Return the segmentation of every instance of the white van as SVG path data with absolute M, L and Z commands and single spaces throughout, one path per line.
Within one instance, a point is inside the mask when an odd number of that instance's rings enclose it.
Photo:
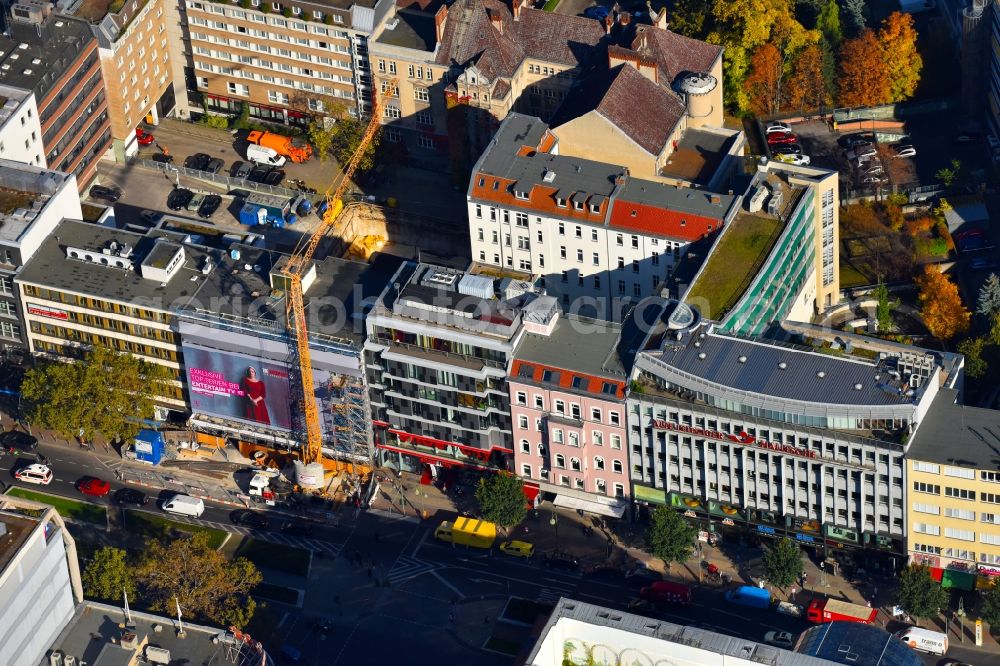
M 200 517 L 206 508 L 202 499 L 182 494 L 178 494 L 163 502 L 162 509 L 167 512 L 193 517 Z
M 912 649 L 918 651 L 925 652 L 936 655 L 943 656 L 946 652 L 948 648 L 948 637 L 943 633 L 929 630 L 918 627 L 909 627 L 903 630 L 898 631 L 895 635 Z
M 254 144 L 250 144 L 247 149 L 247 159 L 257 164 L 279 167 L 283 166 L 286 162 L 286 157 L 280 155 L 273 149 Z

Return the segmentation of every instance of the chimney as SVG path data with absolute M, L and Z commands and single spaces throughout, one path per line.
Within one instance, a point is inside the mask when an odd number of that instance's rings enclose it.
M 606 31 L 606 34 L 610 34 L 612 27 L 614 24 L 614 18 L 610 14 L 604 18 L 604 23 Z
M 668 28 L 667 15 L 665 6 L 655 15 L 654 24 L 658 29 L 665 30 Z M 646 3 L 651 9 L 651 3 Z M 652 10 L 650 14 L 652 17 Z
M 519 20 L 521 11 L 523 7 L 527 5 L 528 0 L 512 0 L 512 14 L 515 21 Z
M 439 44 L 443 41 L 443 37 L 445 29 L 448 12 L 448 8 L 446 5 L 442 5 L 435 14 L 434 18 L 436 38 L 436 43 Z
M 721 198 L 720 194 L 712 193 L 709 198 L 710 198 L 710 203 L 716 205 L 722 204 L 721 203 Z
M 628 11 L 624 11 L 618 14 L 618 22 L 623 28 L 629 25 L 631 21 L 631 15 Z
M 501 35 L 503 32 L 503 24 L 502 17 L 498 14 L 491 12 L 490 11 L 489 16 L 492 27 L 498 31 Z

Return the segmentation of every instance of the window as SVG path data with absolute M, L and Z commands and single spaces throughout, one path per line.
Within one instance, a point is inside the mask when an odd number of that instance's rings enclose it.
M 632 248 L 634 249 L 638 249 L 639 247 L 639 240 L 638 236 L 633 235 L 631 236 L 631 240 Z
M 617 234 L 616 237 L 616 243 L 619 247 L 624 245 L 624 241 L 623 236 L 622 234 Z
M 980 476 L 981 480 L 991 482 L 1000 483 L 1000 472 L 995 472 L 981 471 Z
M 558 234 L 561 235 L 565 235 L 565 225 L 563 222 L 559 222 L 561 223 L 558 223 Z
M 984 534 L 980 532 L 980 542 L 983 543 L 993 545 L 1000 545 L 1000 535 Z
M 986 493 L 980 493 L 980 500 L 983 502 L 1000 504 L 1000 494 Z
M 591 440 L 595 446 L 603 446 L 603 433 L 595 430 L 591 434 Z
M 519 415 L 518 422 L 519 428 L 524 429 L 528 429 L 528 417 L 525 415 Z
M 591 239 L 594 243 L 598 241 L 598 232 L 596 229 L 592 229 Z
M 554 400 L 554 411 L 560 414 L 565 414 L 565 402 L 561 400 Z
M 566 246 L 560 246 L 559 250 L 561 259 L 566 259 L 567 257 L 567 251 Z
M 610 445 L 612 449 L 621 449 L 621 436 L 616 434 L 610 434 Z
M 568 434 L 568 446 L 579 447 L 580 444 L 579 439 L 579 433 L 570 431 Z
M 918 533 L 939 536 L 940 534 L 940 526 L 921 523 L 914 523 L 913 530 Z
M 600 254 L 596 252 L 592 254 L 592 261 L 593 265 L 598 266 L 600 265 Z
M 544 405 L 543 396 L 536 394 L 534 397 L 534 404 L 536 409 L 544 409 Z
M 913 486 L 914 492 L 919 492 L 933 494 L 940 494 L 940 487 L 939 485 L 923 483 L 924 482 L 914 482 Z
M 618 426 L 620 425 L 620 413 L 616 411 L 610 411 L 609 414 L 610 423 L 613 425 Z
M 429 92 L 427 88 L 419 87 L 414 87 L 414 98 L 416 101 L 429 102 Z
M 980 520 L 983 522 L 995 524 L 1000 524 L 1000 514 L 986 513 L 980 513 Z
M 418 125 L 422 125 L 430 127 L 434 125 L 433 114 L 428 111 L 418 111 L 415 115 L 415 120 Z
M 963 520 L 976 520 L 976 512 L 973 510 L 950 508 L 946 507 L 944 510 L 944 514 L 946 517 L 955 518 Z
M 522 464 L 522 476 L 530 478 L 531 476 L 531 465 L 529 464 Z
M 966 500 L 975 500 L 975 491 L 965 489 L 949 487 L 945 487 L 945 496 Z
M 616 498 L 624 498 L 624 488 L 623 484 L 617 483 L 614 486 L 614 494 Z
M 573 457 L 570 460 L 570 470 L 578 472 L 582 471 L 582 467 L 580 459 Z
M 913 549 L 919 552 L 929 553 L 934 554 L 941 554 L 941 547 L 919 544 L 913 544 Z
M 945 537 L 968 541 L 975 541 L 975 535 L 974 531 L 968 530 L 963 530 L 955 528 L 945 528 Z
M 969 479 L 975 479 L 975 470 L 950 466 L 944 466 L 944 475 L 954 477 Z
M 531 450 L 530 443 L 526 440 L 520 440 L 520 446 L 521 452 L 524 453 L 530 454 Z
M 917 512 L 938 515 L 940 514 L 940 508 L 936 505 L 927 504 L 919 503 L 913 503 L 913 510 Z
M 583 250 L 579 249 L 577 251 L 577 262 L 581 264 L 584 260 L 584 255 Z
M 517 404 L 522 405 L 527 405 L 527 398 L 526 393 L 522 391 L 518 391 L 516 394 L 516 400 Z
M 564 440 L 563 435 L 563 431 L 560 429 L 553 429 L 553 442 L 561 444 Z
M 385 118 L 394 119 L 398 119 L 402 116 L 399 108 L 391 105 L 386 105 L 383 110 L 383 114 Z
M 612 468 L 613 472 L 619 474 L 623 473 L 623 465 L 621 460 L 614 460 L 612 464 Z
M 605 470 L 605 463 L 602 457 L 596 456 L 598 457 L 594 457 L 594 470 Z
M 939 466 L 936 464 L 928 463 L 914 460 L 912 463 L 914 472 L 915 471 L 937 474 L 939 473 Z
M 554 457 L 554 463 L 555 467 L 560 468 L 565 468 L 565 458 L 563 454 L 556 454 Z
M 597 408 L 592 408 L 591 419 L 596 422 L 602 422 L 602 413 L 601 409 Z
M 606 495 L 607 491 L 606 485 L 606 481 L 603 479 L 596 479 L 595 484 L 596 491 L 597 493 Z

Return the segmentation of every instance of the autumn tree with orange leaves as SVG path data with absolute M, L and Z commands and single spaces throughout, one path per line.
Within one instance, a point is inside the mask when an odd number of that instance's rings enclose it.
M 788 106 L 793 109 L 810 110 L 819 109 L 829 103 L 829 94 L 823 70 L 823 49 L 817 44 L 810 44 L 802 49 L 796 60 L 791 76 L 788 82 Z
M 784 62 L 780 51 L 772 43 L 768 42 L 757 48 L 751 57 L 750 72 L 744 83 L 744 89 L 748 96 L 751 110 L 759 116 L 776 114 L 781 110 L 784 94 L 783 80 L 784 72 Z
M 880 105 L 888 102 L 890 98 L 890 88 L 889 73 L 883 53 L 882 44 L 874 32 L 866 29 L 859 37 L 843 42 L 840 53 L 839 101 L 841 105 L 851 107 Z
M 931 334 L 942 340 L 948 340 L 969 329 L 971 314 L 965 307 L 956 286 L 947 275 L 943 274 L 934 265 L 926 265 L 922 275 L 915 280 L 920 290 L 919 297 L 921 315 L 925 325 Z
M 917 48 L 917 33 L 913 26 L 913 18 L 910 14 L 897 11 L 889 15 L 883 22 L 877 38 L 881 44 L 889 83 L 889 101 L 896 102 L 905 100 L 913 96 L 919 83 L 923 62 Z

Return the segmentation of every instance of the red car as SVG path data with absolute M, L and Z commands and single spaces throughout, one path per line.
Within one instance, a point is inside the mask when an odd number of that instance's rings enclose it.
M 137 143 L 141 146 L 146 146 L 151 145 L 155 139 L 153 134 L 147 132 L 141 128 L 136 128 Z
M 769 145 L 780 144 L 785 144 L 796 143 L 797 139 L 794 134 L 786 132 L 773 132 L 767 135 L 767 142 Z
M 103 497 L 109 494 L 110 490 L 110 484 L 106 481 L 97 478 L 87 477 L 78 481 L 77 486 L 78 491 L 85 495 L 97 497 Z

